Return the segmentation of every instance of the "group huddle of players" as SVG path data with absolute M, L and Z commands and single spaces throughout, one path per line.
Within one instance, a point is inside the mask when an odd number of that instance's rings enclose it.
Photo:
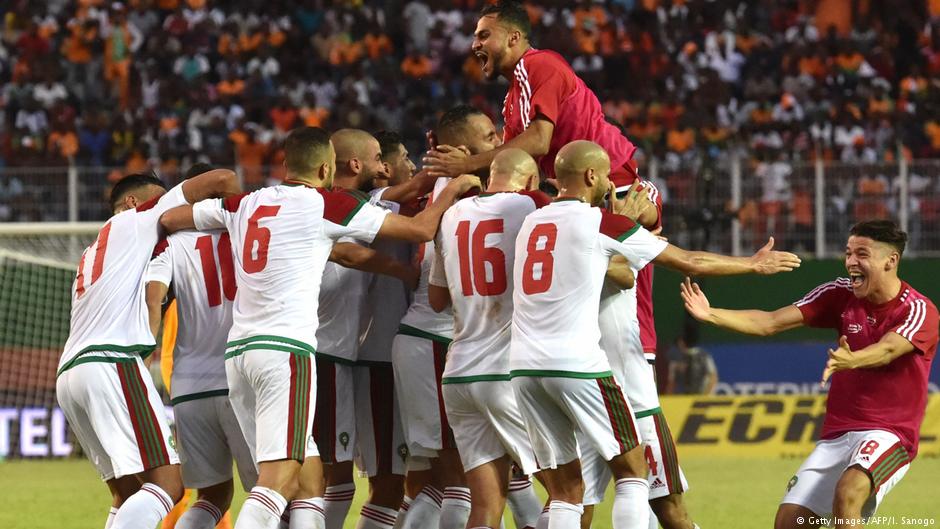
M 236 528 L 342 528 L 352 501 L 354 464 L 369 477 L 369 493 L 357 528 L 499 528 L 507 502 L 518 528 L 589 528 L 593 509 L 614 481 L 613 528 L 696 528 L 681 499 L 686 483 L 657 395 L 650 355 L 654 350 L 650 262 L 691 275 L 773 274 L 798 268 L 800 258 L 767 245 L 748 258 L 679 249 L 659 236 L 661 204 L 655 188 L 639 179 L 631 159 L 635 147 L 604 119 L 597 99 L 558 54 L 529 47 L 527 17 L 519 4 L 501 3 L 484 9 L 472 44 L 487 76 L 509 78 L 502 139 L 488 116 L 462 105 L 442 115 L 419 173 L 396 133 L 300 128 L 286 139 L 284 183 L 243 194 L 232 171 L 204 167 L 169 191 L 153 176 L 131 175 L 117 183 L 110 198 L 114 214 L 82 257 L 73 290 L 71 333 L 60 362 L 57 396 L 77 438 L 113 494 L 107 528 L 153 528 L 190 487 L 198 490 L 198 500 L 176 523 L 182 529 L 215 527 L 229 507 L 233 492 L 232 460 L 249 495 L 237 516 Z M 713 309 L 697 285 L 687 281 L 680 293 L 695 318 L 742 332 L 764 335 L 802 325 L 834 327 L 844 335 L 826 366 L 833 385 L 821 442 L 791 482 L 776 520 L 777 528 L 816 527 L 804 514 L 868 515 L 908 469 L 925 406 L 926 382 L 937 339 L 937 310 L 896 275 L 906 236 L 888 221 L 854 227 L 845 258 L 850 278 L 822 285 L 794 305 L 772 312 Z M 178 322 L 171 390 L 177 437 L 173 437 L 143 358 L 153 349 L 168 294 L 176 298 Z M 900 391 L 910 406 L 894 412 L 887 394 Z M 534 493 L 531 476 L 542 482 L 550 497 L 545 504 Z M 553 198 L 537 190 L 553 186 Z

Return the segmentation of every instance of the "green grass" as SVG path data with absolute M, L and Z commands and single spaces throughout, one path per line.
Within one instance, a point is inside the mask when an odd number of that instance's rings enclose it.
M 110 498 L 106 488 L 98 479 L 90 463 L 82 459 L 53 461 L 17 461 L 0 463 L 0 529 L 93 529 L 103 526 Z M 773 514 L 789 479 L 799 465 L 799 460 L 753 460 L 721 458 L 685 458 L 682 464 L 692 486 L 686 497 L 693 518 L 705 529 L 744 529 L 772 527 Z M 940 459 L 924 459 L 916 460 L 909 473 L 889 495 L 878 515 L 897 516 L 897 526 L 901 527 L 901 517 L 934 517 L 936 527 L 940 527 L 940 505 L 935 492 L 936 477 L 940 475 Z M 596 529 L 610 528 L 610 503 L 613 497 L 608 490 L 607 502 L 597 509 Z M 359 481 L 352 513 L 356 513 L 366 495 L 366 483 Z M 235 502 L 235 510 L 242 503 L 246 494 L 238 492 Z M 356 517 L 350 515 L 345 528 L 353 529 Z M 507 526 L 512 527 L 511 518 L 506 516 Z

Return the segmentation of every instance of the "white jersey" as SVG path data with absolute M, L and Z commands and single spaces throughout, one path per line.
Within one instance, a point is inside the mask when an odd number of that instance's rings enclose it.
M 227 232 L 210 232 L 183 231 L 170 235 L 158 248 L 147 272 L 146 282 L 155 281 L 172 287 L 177 301 L 178 327 L 173 355 L 173 366 L 170 389 L 174 403 L 217 392 L 227 391 L 224 357 L 228 332 L 232 323 L 232 305 L 236 295 L 236 285 L 230 240 Z
M 368 242 L 372 241 L 380 229 L 388 212 L 367 203 L 348 193 L 300 186 L 280 185 L 221 200 L 198 202 L 193 211 L 196 226 L 198 230 L 227 229 L 231 239 L 238 289 L 233 310 L 233 323 L 228 339 L 226 358 L 232 357 L 251 349 L 281 350 L 301 354 L 315 354 L 318 299 L 323 272 L 334 242 L 345 236 Z
M 407 287 L 400 279 L 380 274 L 371 274 L 363 309 L 358 356 L 358 360 L 367 363 L 372 362 L 391 363 L 391 348 L 394 337 L 398 332 L 399 325 L 411 302 L 412 294 Z M 394 240 L 379 240 L 372 244 L 373 249 L 390 256 L 401 262 L 409 263 L 412 258 L 413 247 L 411 243 Z M 377 206 L 397 212 L 400 204 L 380 199 L 388 187 L 375 190 L 371 194 L 371 202 Z
M 123 355 L 149 354 L 155 346 L 155 340 L 150 330 L 143 278 L 154 249 L 160 238 L 159 218 L 162 214 L 171 208 L 187 204 L 180 184 L 158 198 L 113 216 L 100 230 L 96 241 L 83 252 L 72 289 L 70 333 L 59 361 L 58 373 L 81 361 L 80 357 L 90 353 L 103 353 Z
M 342 363 L 349 363 L 356 361 L 359 342 L 360 323 L 367 289 L 371 274 L 343 266 L 333 262 L 326 262 L 320 291 L 318 311 L 319 325 L 317 330 L 318 356 Z M 354 242 L 354 239 L 344 238 L 336 242 Z
M 454 340 L 449 350 L 444 375 L 444 383 L 457 383 L 509 379 L 509 361 L 513 299 L 512 268 L 516 250 L 516 236 L 526 216 L 549 203 L 548 197 L 540 192 L 503 193 L 482 193 L 475 197 L 460 200 L 444 214 L 437 240 L 437 256 L 432 267 L 431 283 L 449 289 L 454 314 Z
M 513 279 L 514 285 L 512 335 L 510 365 L 512 376 L 552 376 L 597 377 L 610 376 L 610 367 L 606 355 L 599 346 L 600 334 L 598 319 L 600 297 L 611 255 L 620 254 L 627 258 L 635 269 L 641 269 L 666 248 L 667 244 L 627 218 L 588 205 L 578 200 L 562 199 L 532 213 L 525 219 L 517 237 Z

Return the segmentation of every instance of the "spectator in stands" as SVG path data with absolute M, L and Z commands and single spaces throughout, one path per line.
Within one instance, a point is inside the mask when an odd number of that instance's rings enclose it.
M 718 382 L 718 373 L 714 360 L 709 352 L 698 346 L 699 334 L 699 326 L 687 317 L 682 334 L 676 341 L 675 346 L 669 351 L 669 360 L 670 372 L 668 393 L 692 395 L 701 394 L 708 395 L 713 394 Z

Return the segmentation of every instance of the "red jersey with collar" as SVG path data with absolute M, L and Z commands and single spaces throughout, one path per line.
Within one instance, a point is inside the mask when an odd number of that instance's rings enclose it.
M 565 145 L 576 140 L 591 140 L 606 150 L 611 160 L 612 178 L 618 187 L 630 184 L 633 180 L 633 173 L 615 170 L 625 166 L 637 149 L 617 128 L 606 121 L 600 103 L 595 95 L 575 73 L 563 57 L 552 51 L 532 48 L 527 51 L 517 63 L 503 107 L 504 129 L 504 142 L 521 134 L 539 114 L 554 123 L 554 130 L 548 152 L 538 160 L 542 175 L 554 178 L 554 160 L 559 150 Z
M 851 349 L 857 351 L 878 342 L 888 333 L 895 332 L 913 344 L 915 351 L 903 355 L 882 367 L 845 370 L 833 374 L 821 439 L 832 439 L 847 432 L 879 429 L 896 433 L 912 459 L 916 453 L 921 425 L 925 412 L 929 372 L 938 342 L 938 310 L 932 302 L 903 281 L 898 296 L 884 304 L 876 305 L 854 296 L 849 278 L 841 278 L 818 287 L 795 303 L 803 315 L 804 323 L 809 326 L 836 329 L 845 336 Z

